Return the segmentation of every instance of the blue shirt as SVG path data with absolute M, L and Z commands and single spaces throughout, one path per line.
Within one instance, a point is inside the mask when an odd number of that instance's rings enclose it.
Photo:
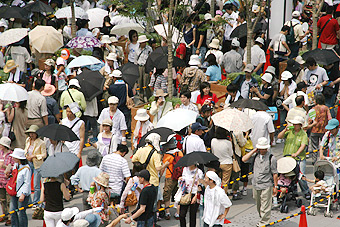
M 17 193 L 16 197 L 20 197 L 22 193 L 23 194 L 26 196 L 30 196 L 31 192 L 31 170 L 28 164 L 26 165 L 22 165 L 20 164 L 18 168 L 18 172 L 19 171 L 17 176 L 16 189 Z M 15 165 L 18 166 L 18 164 Z
M 216 81 L 221 80 L 221 68 L 220 66 L 212 65 L 208 67 L 206 72 L 205 74 L 210 77 L 210 81 Z
M 96 166 L 93 166 L 91 167 L 87 165 L 80 167 L 76 173 L 70 178 L 72 186 L 73 185 L 78 185 L 80 182 L 82 190 L 87 191 L 91 190 L 90 189 L 90 184 L 94 181 L 93 178 L 98 176 L 102 171 Z

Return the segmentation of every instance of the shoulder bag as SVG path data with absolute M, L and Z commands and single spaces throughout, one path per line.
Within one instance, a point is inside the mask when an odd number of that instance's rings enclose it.
M 126 105 L 128 109 L 132 109 L 130 108 L 134 107 L 134 103 L 133 99 L 129 97 L 128 92 L 128 86 L 126 83 Z
M 189 205 L 191 203 L 192 197 L 191 199 L 192 195 L 192 190 L 195 183 L 195 181 L 196 175 L 198 171 L 198 169 L 197 169 L 194 176 L 193 181 L 192 187 L 191 188 L 190 193 L 183 195 L 182 196 L 179 203 L 181 205 Z
M 14 114 L 11 124 L 9 131 L 9 133 L 8 137 L 10 138 L 11 142 L 15 141 L 16 140 L 16 136 L 14 132 L 12 131 L 12 127 L 14 122 L 15 116 L 15 107 L 13 107 L 14 113 Z

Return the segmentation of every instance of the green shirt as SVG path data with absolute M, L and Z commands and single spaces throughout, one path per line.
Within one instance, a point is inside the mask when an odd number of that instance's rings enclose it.
M 297 133 L 296 134 L 294 130 L 288 130 L 287 133 L 286 131 L 284 136 L 286 140 L 285 143 L 283 154 L 284 156 L 286 155 L 290 155 L 297 152 L 299 148 L 300 148 L 302 144 L 308 145 L 308 138 L 307 133 L 303 130 L 302 129 Z M 303 161 L 306 157 L 306 149 L 299 154 L 299 156 Z

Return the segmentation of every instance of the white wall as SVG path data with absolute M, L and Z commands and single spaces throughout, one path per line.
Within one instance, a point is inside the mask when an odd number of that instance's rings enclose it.
M 272 0 L 271 5 L 271 18 L 269 27 L 270 37 L 271 39 L 275 34 L 279 33 L 284 23 L 284 13 L 286 14 L 285 20 L 287 21 L 291 19 L 291 14 L 293 10 L 293 0 Z M 284 3 L 286 2 L 286 12 L 284 12 Z

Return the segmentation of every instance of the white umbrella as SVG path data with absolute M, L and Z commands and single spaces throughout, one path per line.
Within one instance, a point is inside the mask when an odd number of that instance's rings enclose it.
M 172 41 L 175 43 L 180 43 L 184 42 L 183 35 L 183 34 L 179 32 L 179 30 L 175 27 L 171 27 L 171 29 L 173 33 L 172 37 Z M 167 39 L 168 31 L 168 25 L 158 24 L 159 25 L 155 25 L 154 28 L 157 33 L 164 38 Z M 165 27 L 165 31 L 164 29 Z
M 123 24 L 117 25 L 111 29 L 110 34 L 114 34 L 119 36 L 128 35 L 128 34 L 130 30 L 135 30 L 139 33 L 143 32 L 144 30 L 144 29 L 141 25 L 134 23 L 127 23 Z
M 28 32 L 28 29 L 26 28 L 13 28 L 15 29 L 10 29 L 0 34 L 0 46 L 6 46 L 10 44 L 15 43 L 19 41 L 26 36 L 27 36 Z
M 29 32 L 30 44 L 40 53 L 53 53 L 63 46 L 63 36 L 61 33 L 51 26 L 36 26 L 33 30 Z
M 56 18 L 72 18 L 72 16 L 71 7 L 69 6 L 57 10 L 55 14 L 54 14 Z M 86 13 L 83 9 L 79 7 L 75 7 L 75 17 L 78 18 L 82 18 Z
M 156 128 L 162 127 L 166 127 L 171 129 L 175 131 L 179 131 L 185 127 L 195 122 L 198 114 L 197 113 L 193 111 L 180 108 L 174 110 L 169 112 L 158 121 Z
M 89 24 L 89 29 L 92 29 L 96 27 L 100 27 L 99 28 L 103 26 L 103 21 L 104 17 L 108 15 L 108 11 L 104 10 L 100 8 L 92 8 L 85 12 L 88 14 Z
M 74 59 L 68 64 L 68 68 L 80 67 L 88 65 L 92 65 L 97 64 L 102 62 L 97 59 L 97 58 L 91 56 L 83 55 Z
M 245 113 L 236 109 L 232 109 L 228 108 L 213 115 L 212 119 L 215 125 L 223 128 L 229 131 L 240 132 L 245 132 L 253 128 L 253 124 L 252 121 L 249 116 Z
M 28 99 L 28 93 L 26 89 L 14 83 L 7 83 L 3 84 L 0 84 L 0 100 L 12 101 L 17 102 L 24 101 Z

